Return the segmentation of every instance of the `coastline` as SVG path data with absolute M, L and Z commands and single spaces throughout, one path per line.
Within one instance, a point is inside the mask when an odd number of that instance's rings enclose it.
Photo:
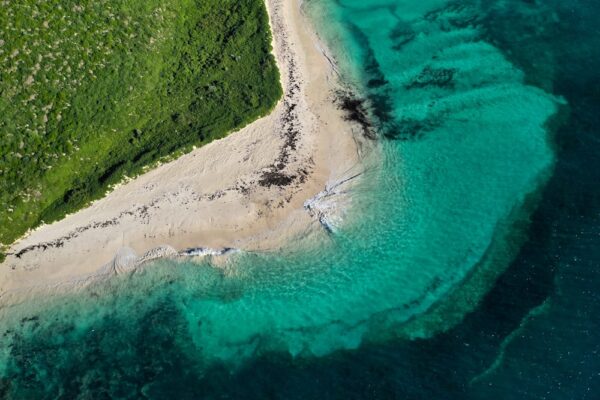
M 58 222 L 38 228 L 11 246 L 6 260 L 0 266 L 0 303 L 10 302 L 13 294 L 26 294 L 61 286 L 71 286 L 85 283 L 91 278 L 118 273 L 152 259 L 196 252 L 214 254 L 226 249 L 259 250 L 276 249 L 293 237 L 312 229 L 323 229 L 322 218 L 304 207 L 306 201 L 316 197 L 334 182 L 346 180 L 360 173 L 360 151 L 356 141 L 360 127 L 348 121 L 332 95 L 340 88 L 335 68 L 301 10 L 302 2 L 266 1 L 273 39 L 273 49 L 280 71 L 284 95 L 271 114 L 218 141 L 213 142 L 117 187 L 104 198 Z

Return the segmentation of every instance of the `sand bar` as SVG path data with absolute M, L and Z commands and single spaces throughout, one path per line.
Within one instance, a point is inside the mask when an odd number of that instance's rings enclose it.
M 112 265 L 117 273 L 115 254 L 122 260 L 135 254 L 148 257 L 173 254 L 192 248 L 235 248 L 249 250 L 277 248 L 293 235 L 308 229 L 318 229 L 319 225 L 303 205 L 330 184 L 360 172 L 360 157 L 357 144 L 360 128 L 344 120 L 343 113 L 336 104 L 334 93 L 340 88 L 335 70 L 302 13 L 300 1 L 267 0 L 272 27 L 274 51 L 281 74 L 284 96 L 271 114 L 220 140 L 213 142 L 118 187 L 104 198 L 58 222 L 40 227 L 13 245 L 5 262 L 0 265 L 0 302 L 10 301 L 17 293 L 31 293 L 37 289 L 56 287 L 69 282 L 80 282 Z

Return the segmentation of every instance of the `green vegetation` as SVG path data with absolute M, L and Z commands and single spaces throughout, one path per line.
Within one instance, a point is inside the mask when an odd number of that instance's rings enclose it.
M 181 153 L 220 137 L 269 111 L 281 95 L 278 72 L 272 55 L 267 13 L 261 0 L 0 0 L 0 205 L 0 244 L 9 245 L 31 227 L 58 219 L 102 196 L 110 185 L 137 173 L 158 160 Z

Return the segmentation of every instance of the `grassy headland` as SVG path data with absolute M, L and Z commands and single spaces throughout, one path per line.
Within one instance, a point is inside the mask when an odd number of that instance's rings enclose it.
M 279 76 L 271 51 L 271 39 L 265 6 L 262 0 L 48 0 L 2 0 L 0 6 L 0 244 L 7 247 L 29 229 L 41 223 L 57 220 L 102 196 L 110 185 L 118 182 L 126 175 L 135 175 L 161 158 L 177 155 L 222 136 L 268 112 L 281 95 Z

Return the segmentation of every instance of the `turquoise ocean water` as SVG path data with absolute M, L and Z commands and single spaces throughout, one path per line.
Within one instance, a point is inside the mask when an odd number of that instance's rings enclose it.
M 595 290 L 598 235 L 598 145 L 598 57 L 598 8 L 591 2 L 526 1 L 366 0 L 305 0 L 306 11 L 338 60 L 342 77 L 367 104 L 377 131 L 377 160 L 372 160 L 361 182 L 346 195 L 353 199 L 345 221 L 332 235 L 324 231 L 304 237 L 278 252 L 233 254 L 224 267 L 214 268 L 208 259 L 203 263 L 163 262 L 72 294 L 24 303 L 3 311 L 0 333 L 0 398 L 522 398 L 581 398 L 600 389 L 599 342 L 592 333 L 599 315 Z

